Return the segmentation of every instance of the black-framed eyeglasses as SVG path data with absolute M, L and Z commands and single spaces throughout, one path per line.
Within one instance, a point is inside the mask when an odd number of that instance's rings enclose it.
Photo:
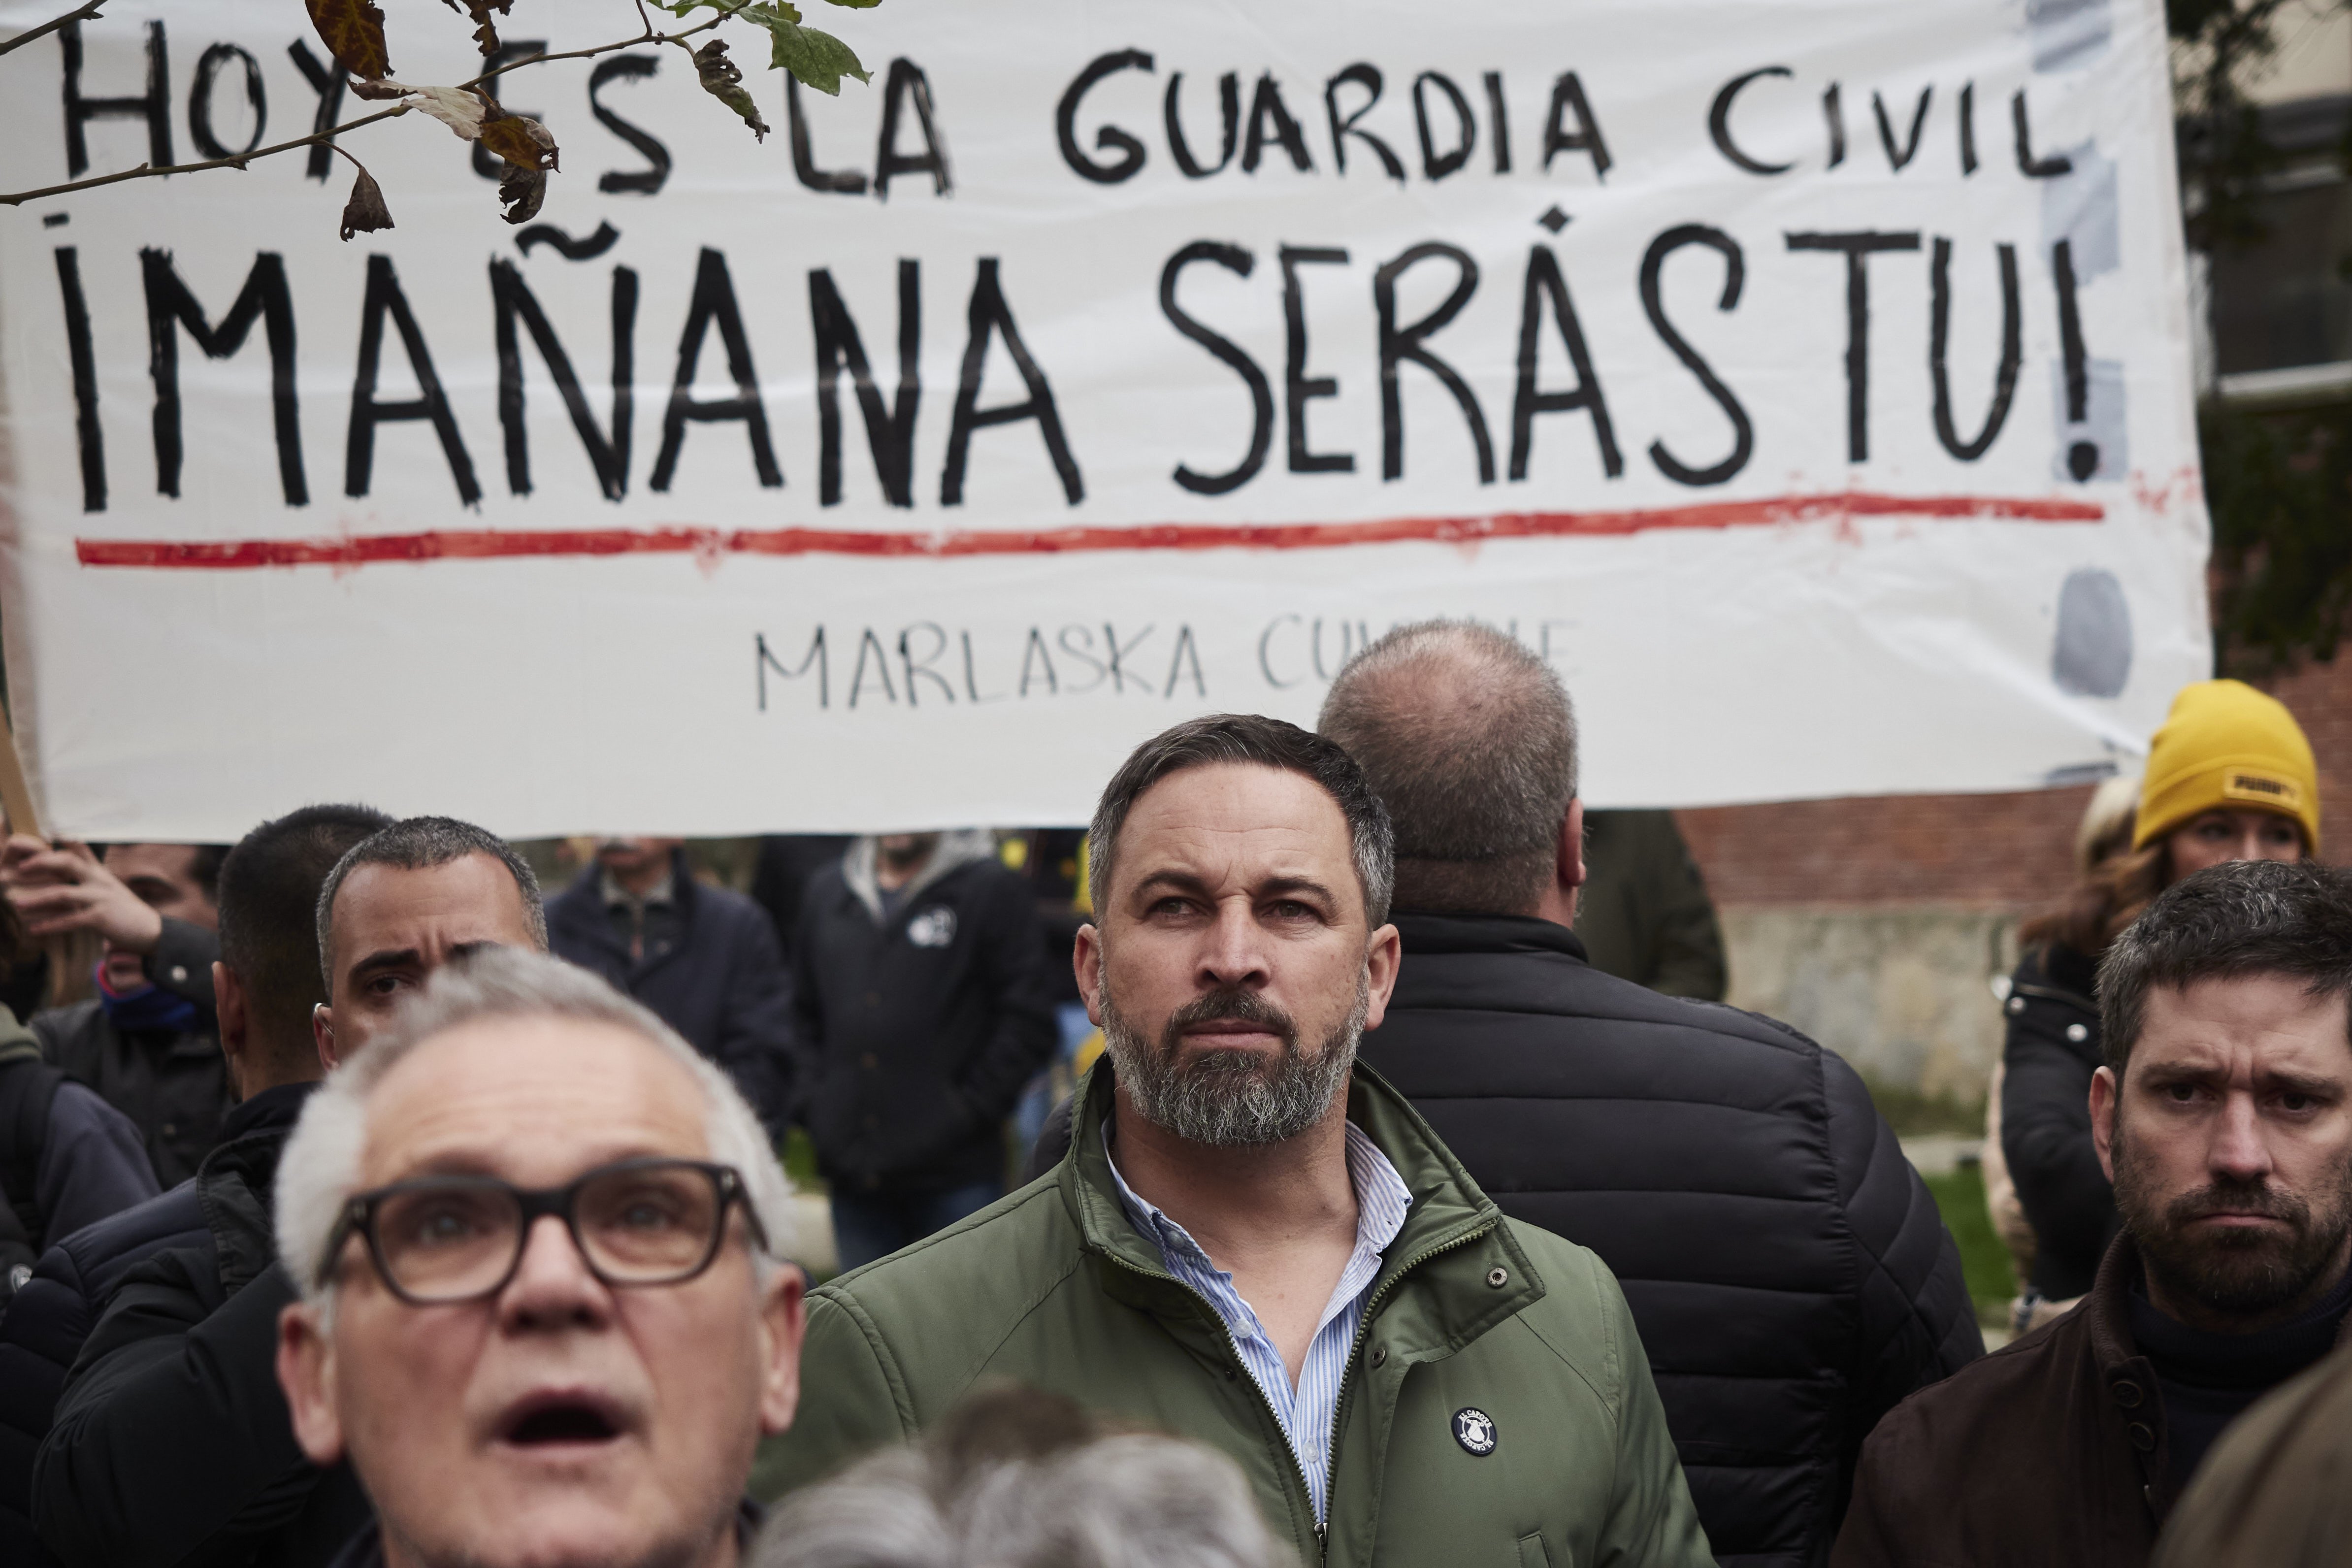
M 355 1195 L 344 1205 L 320 1260 L 317 1283 L 323 1285 L 352 1234 L 362 1236 L 379 1275 L 397 1299 L 413 1305 L 455 1304 L 491 1297 L 504 1289 L 518 1270 L 530 1230 L 542 1215 L 560 1216 L 593 1276 L 611 1288 L 681 1284 L 707 1270 L 726 1242 L 729 1211 L 740 1203 L 757 1243 L 767 1242 L 740 1173 L 729 1166 L 683 1159 L 639 1157 L 594 1168 L 561 1188 L 527 1190 L 489 1176 L 449 1175 L 414 1178 Z

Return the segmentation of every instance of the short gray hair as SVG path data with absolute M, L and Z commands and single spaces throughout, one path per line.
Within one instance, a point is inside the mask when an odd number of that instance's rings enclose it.
M 689 1073 L 703 1096 L 710 1160 L 737 1170 L 765 1243 L 754 1242 L 754 1256 L 762 1274 L 794 1249 L 789 1186 L 756 1117 L 725 1074 L 648 1010 L 616 991 L 597 975 L 546 954 L 495 946 L 467 955 L 436 971 L 421 991 L 403 1004 L 386 1032 L 333 1070 L 308 1100 L 278 1163 L 276 1180 L 276 1229 L 280 1259 L 292 1282 L 313 1305 L 329 1305 L 334 1290 L 325 1248 L 344 1207 L 357 1191 L 370 1099 L 390 1071 L 422 1044 L 457 1026 L 483 1019 L 556 1018 L 616 1026 L 646 1040 Z
M 2343 873 L 2312 862 L 2239 861 L 2210 867 L 2173 884 L 2109 944 L 2098 967 L 2096 987 L 2102 1024 L 2101 1047 L 2107 1065 L 2120 1079 L 2144 1026 L 2147 995 L 2155 987 L 2184 988 L 2200 981 L 2272 973 L 2303 980 L 2310 996 L 2352 995 L 2352 884 Z
M 1135 802 L 1153 784 L 1174 773 L 1204 765 L 1245 763 L 1302 773 L 1322 787 L 1341 811 L 1349 833 L 1352 860 L 1364 898 L 1369 926 L 1377 928 L 1386 921 L 1393 889 L 1394 845 L 1388 814 L 1355 761 L 1333 742 L 1282 721 L 1256 715 L 1215 714 L 1183 721 L 1137 747 L 1105 787 L 1089 830 L 1089 897 L 1098 915 L 1107 905 L 1120 831 Z
M 1431 620 L 1398 627 L 1360 652 L 1336 677 L 1319 715 L 1318 729 L 1353 755 L 1394 824 L 1398 901 L 1406 908 L 1434 911 L 1523 915 L 1537 907 L 1550 874 L 1565 817 L 1578 790 L 1577 731 L 1571 703 L 1556 672 L 1536 654 L 1499 630 L 1465 620 Z
M 504 864 L 515 881 L 536 946 L 544 951 L 548 941 L 543 896 L 538 880 L 528 862 L 505 840 L 473 824 L 442 816 L 418 816 L 397 821 L 359 842 L 336 863 L 320 889 L 315 915 L 319 963 L 331 995 L 332 991 L 331 913 L 340 888 L 355 868 L 367 865 L 383 865 L 410 870 L 435 868 L 477 854 L 489 856 Z
M 1097 1435 L 1089 1419 L 1059 1395 L 1007 1388 L 977 1396 L 981 1420 L 962 1443 L 929 1438 L 922 1447 L 886 1451 L 789 1499 L 778 1510 L 752 1550 L 751 1568 L 1296 1568 L 1296 1558 L 1267 1531 L 1249 1483 L 1231 1458 L 1200 1445 L 1156 1434 Z M 1040 1429 L 1067 1423 L 1076 1429 L 1051 1436 Z

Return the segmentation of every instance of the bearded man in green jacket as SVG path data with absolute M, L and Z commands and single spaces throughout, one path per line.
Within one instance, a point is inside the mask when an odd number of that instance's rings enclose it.
M 974 1386 L 1008 1380 L 1061 1392 L 1109 1416 L 1210 1444 L 1235 1459 L 1306 1563 L 1574 1568 L 1711 1564 L 1633 1322 L 1614 1279 L 1590 1251 L 1504 1217 L 1404 1100 L 1353 1058 L 1362 1029 L 1378 1026 L 1398 971 L 1399 935 L 1385 921 L 1394 864 L 1387 816 L 1353 762 L 1332 742 L 1273 719 L 1224 715 L 1187 721 L 1139 747 L 1108 786 L 1092 827 L 1095 924 L 1079 931 L 1074 957 L 1080 989 L 1108 1047 L 1076 1100 L 1072 1153 L 1052 1173 L 952 1228 L 837 1280 L 811 1296 L 799 1419 L 764 1455 L 759 1481 L 772 1493 L 814 1481 L 860 1451 L 916 1436 Z

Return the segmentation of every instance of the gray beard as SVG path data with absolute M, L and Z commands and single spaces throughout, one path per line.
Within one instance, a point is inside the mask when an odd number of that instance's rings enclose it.
M 1294 1021 L 1251 992 L 1225 991 L 1202 997 L 1171 1014 L 1159 1041 L 1150 1041 L 1118 1011 L 1107 983 L 1102 991 L 1104 1045 L 1132 1105 L 1146 1121 L 1187 1142 L 1219 1148 L 1264 1146 L 1297 1137 L 1320 1120 L 1349 1081 L 1369 1006 L 1368 979 L 1360 975 L 1353 1010 L 1312 1055 L 1301 1053 Z M 1202 1050 L 1182 1059 L 1182 1028 L 1212 1018 L 1235 1018 L 1262 1025 L 1281 1038 L 1282 1049 L 1270 1063 L 1254 1050 L 1227 1049 Z

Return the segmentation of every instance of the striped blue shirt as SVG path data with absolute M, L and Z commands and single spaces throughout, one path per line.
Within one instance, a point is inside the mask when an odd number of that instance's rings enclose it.
M 1109 1163 L 1124 1210 L 1139 1233 L 1154 1243 L 1171 1274 L 1205 1300 L 1227 1328 L 1236 1352 L 1266 1398 L 1291 1445 L 1310 1494 L 1318 1525 L 1326 1521 L 1331 1443 L 1339 1399 L 1350 1353 L 1384 1254 L 1401 1229 L 1412 1196 L 1392 1164 L 1360 1128 L 1345 1123 L 1346 1161 L 1360 1211 L 1355 1247 L 1321 1315 L 1294 1391 L 1284 1359 L 1226 1271 L 1221 1270 L 1182 1227 L 1129 1188 L 1113 1158 Z M 1110 1153 L 1110 1127 L 1104 1126 L 1106 1153 Z

